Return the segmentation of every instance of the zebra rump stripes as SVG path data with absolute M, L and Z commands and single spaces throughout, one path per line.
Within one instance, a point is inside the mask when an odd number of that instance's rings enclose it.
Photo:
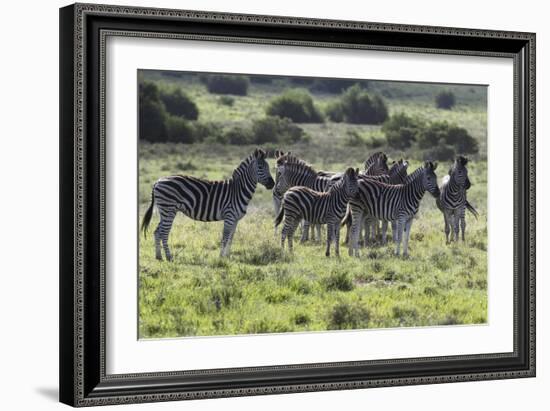
M 221 243 L 221 256 L 228 256 L 234 233 L 238 222 L 246 213 L 247 207 L 255 191 L 258 181 L 268 189 L 273 188 L 274 184 L 266 159 L 266 152 L 260 149 L 256 149 L 253 154 L 246 158 L 234 171 L 230 179 L 221 181 L 210 181 L 189 176 L 172 176 L 159 179 L 153 186 L 151 203 L 144 217 L 142 228 L 145 234 L 151 219 L 155 204 L 160 214 L 160 221 L 154 233 L 155 241 L 156 258 L 162 260 L 161 241 L 167 260 L 173 260 L 168 244 L 168 239 L 173 221 L 178 211 L 195 220 L 208 222 L 213 221 L 224 221 L 223 233 Z
M 335 253 L 339 257 L 339 240 L 340 222 L 345 213 L 348 200 L 357 193 L 357 183 L 358 169 L 348 168 L 345 173 L 343 178 L 324 192 L 315 191 L 306 187 L 294 187 L 288 190 L 284 196 L 281 209 L 275 221 L 276 226 L 280 224 L 284 218 L 284 224 L 281 237 L 282 248 L 287 238 L 289 250 L 292 251 L 294 231 L 302 219 L 315 224 L 327 224 L 327 239 L 326 256 L 330 255 L 330 243 L 335 240 Z

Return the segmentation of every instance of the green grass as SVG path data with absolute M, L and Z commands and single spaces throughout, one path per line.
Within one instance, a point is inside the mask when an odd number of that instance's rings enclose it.
M 485 163 L 472 163 L 469 169 L 473 185 L 468 197 L 481 214 L 479 221 L 467 215 L 467 244 L 445 245 L 442 216 L 429 194 L 423 199 L 421 209 L 413 224 L 410 245 L 411 258 L 405 259 L 393 257 L 393 246 L 366 248 L 359 259 L 348 257 L 346 248 L 342 245 L 340 258 L 324 256 L 324 243 L 295 244 L 293 256 L 281 251 L 279 237 L 274 235 L 271 193 L 260 185 L 246 214 L 237 227 L 230 258 L 219 258 L 222 222 L 205 223 L 193 221 L 180 214 L 176 219 L 169 239 L 174 258 L 173 262 L 155 260 L 152 233 L 146 238 L 140 235 L 139 329 L 141 338 L 153 338 L 198 335 L 222 335 L 338 329 L 485 323 L 487 318 L 486 192 Z M 145 145 L 141 149 L 140 176 L 140 219 L 148 206 L 152 182 L 160 175 L 187 173 L 213 179 L 227 177 L 238 160 L 247 152 L 247 148 L 226 148 L 213 159 L 210 147 L 196 145 L 175 147 L 175 153 L 166 155 L 161 151 L 170 147 Z M 343 169 L 343 163 L 323 164 L 326 169 Z M 151 224 L 151 232 L 159 221 L 156 213 Z M 420 164 L 412 163 L 411 170 Z
M 193 221 L 181 214 L 176 217 L 169 241 L 174 258 L 173 262 L 155 260 L 152 232 L 158 222 L 158 213 L 154 214 L 147 238 L 140 234 L 139 268 L 139 338 L 336 330 L 340 329 L 478 324 L 487 322 L 487 218 L 486 111 L 473 92 L 457 93 L 457 106 L 451 110 L 437 110 L 427 95 L 418 97 L 400 94 L 386 100 L 390 111 L 421 115 L 430 120 L 448 120 L 466 128 L 480 143 L 481 150 L 468 165 L 472 187 L 468 193 L 469 200 L 481 214 L 478 220 L 467 214 L 467 243 L 446 245 L 442 217 L 431 196 L 426 194 L 413 224 L 409 246 L 410 258 L 404 259 L 393 256 L 393 245 L 364 248 L 359 259 L 350 257 L 342 243 L 340 258 L 324 256 L 325 243 L 295 243 L 293 256 L 280 250 L 280 237 L 274 235 L 271 192 L 259 185 L 245 216 L 238 224 L 229 259 L 219 258 L 222 222 L 205 223 Z M 209 179 L 226 179 L 242 159 L 252 151 L 253 147 L 214 145 L 149 144 L 141 143 L 139 157 L 139 216 L 141 221 L 150 201 L 152 184 L 160 177 L 175 174 L 188 174 Z M 367 139 L 381 134 L 379 126 L 326 123 L 301 125 L 311 137 L 310 143 L 278 148 L 293 151 L 321 170 L 342 171 L 348 166 L 360 167 L 372 149 L 346 146 L 346 131 L 353 128 Z M 271 86 L 251 86 L 248 97 L 235 97 L 232 105 L 220 103 L 219 96 L 210 95 L 200 82 L 185 83 L 187 93 L 198 103 L 201 121 L 215 121 L 225 125 L 244 124 L 263 115 L 267 101 L 281 91 Z M 421 164 L 413 153 L 394 152 L 383 147 L 393 159 L 402 155 L 411 160 L 410 173 Z M 150 75 L 168 88 L 180 84 L 182 80 Z M 314 96 L 316 104 L 321 108 L 337 97 L 323 94 Z M 440 181 L 450 164 L 441 164 L 437 172 Z M 394 87 L 390 93 L 398 94 L 399 89 Z

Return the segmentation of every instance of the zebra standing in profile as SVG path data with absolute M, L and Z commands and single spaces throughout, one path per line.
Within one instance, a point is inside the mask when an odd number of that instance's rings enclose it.
M 446 242 L 448 244 L 453 241 L 459 242 L 459 232 L 462 231 L 462 241 L 465 241 L 465 229 L 466 225 L 465 218 L 465 213 L 466 207 L 477 218 L 477 212 L 467 201 L 467 191 L 471 185 L 469 180 L 467 167 L 468 159 L 462 156 L 458 156 L 455 160 L 450 170 L 448 175 L 444 177 L 440 190 L 440 195 L 436 202 L 438 207 L 443 213 L 444 219 Z M 452 228 L 452 234 L 450 240 L 449 237 Z
M 152 215 L 155 204 L 160 213 L 160 221 L 154 233 L 156 254 L 157 259 L 162 260 L 161 241 L 167 260 L 171 261 L 172 257 L 168 244 L 168 239 L 173 221 L 178 211 L 195 220 L 208 222 L 213 221 L 224 221 L 223 233 L 221 243 L 221 257 L 228 256 L 234 233 L 238 222 L 246 213 L 247 207 L 255 191 L 258 182 L 270 190 L 275 185 L 270 173 L 265 151 L 257 148 L 253 154 L 244 159 L 238 167 L 234 170 L 230 179 L 221 181 L 210 181 L 190 176 L 172 176 L 159 179 L 153 186 L 151 203 L 145 214 L 142 225 L 142 229 L 146 234 Z
M 335 254 L 339 257 L 339 242 L 340 222 L 345 213 L 347 204 L 350 198 L 356 195 L 358 187 L 357 180 L 359 169 L 348 168 L 340 181 L 330 187 L 327 192 L 319 192 L 303 186 L 293 187 L 286 191 L 283 200 L 281 209 L 275 221 L 276 226 L 280 224 L 284 218 L 284 224 L 281 237 L 281 245 L 284 249 L 285 238 L 288 242 L 288 248 L 292 253 L 294 231 L 302 219 L 315 224 L 327 224 L 327 234 L 326 257 L 330 256 L 330 243 L 335 240 Z
M 292 187 L 299 186 L 307 187 L 313 190 L 322 192 L 327 190 L 333 183 L 334 173 L 323 172 L 319 173 L 310 165 L 304 161 L 290 154 L 290 152 L 277 158 L 277 172 L 276 176 L 277 180 L 275 187 L 273 191 L 273 196 L 281 199 L 286 191 Z M 306 220 L 303 225 L 301 241 L 307 241 L 309 232 L 310 222 Z M 314 225 L 317 232 L 317 237 L 320 241 L 320 225 Z M 277 215 L 280 213 L 277 211 Z
M 349 246 L 349 254 L 359 256 L 358 240 L 360 227 L 365 214 L 373 216 L 385 221 L 395 222 L 396 226 L 396 255 L 400 254 L 401 241 L 403 241 L 403 255 L 408 256 L 408 244 L 412 222 L 419 208 L 420 202 L 426 191 L 430 192 L 435 198 L 439 197 L 440 193 L 435 172 L 438 165 L 428 161 L 406 178 L 405 184 L 399 185 L 391 185 L 366 178 L 358 180 L 358 194 L 349 200 L 352 214 L 352 240 Z M 403 240 L 403 233 L 406 234 Z
M 366 178 L 392 185 L 403 184 L 407 176 L 408 161 L 401 159 L 397 161 L 394 161 L 387 174 L 377 175 L 367 175 L 361 172 L 359 176 L 361 178 Z M 359 241 L 364 241 L 365 246 L 369 239 L 375 241 L 379 224 L 378 223 L 379 220 L 373 216 L 365 215 L 364 225 L 365 233 L 365 237 L 362 236 L 363 227 L 361 228 L 359 236 Z M 348 206 L 348 211 L 341 224 L 347 226 L 345 241 L 346 244 L 349 244 L 352 221 L 352 216 Z M 382 243 L 386 244 L 387 221 L 383 221 L 381 230 L 382 238 Z M 392 222 L 392 232 L 396 233 L 394 225 Z

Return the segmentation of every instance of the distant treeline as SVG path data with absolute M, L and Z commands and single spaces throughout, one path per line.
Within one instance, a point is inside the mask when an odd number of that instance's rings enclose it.
M 225 127 L 220 123 L 200 121 L 200 108 L 179 86 L 159 87 L 155 81 L 141 79 L 139 86 L 139 138 L 151 142 L 202 143 L 215 143 L 241 145 L 274 143 L 286 145 L 300 142 L 307 143 L 312 138 L 297 124 L 304 123 L 322 123 L 328 121 L 341 123 L 381 125 L 381 135 L 365 137 L 356 131 L 348 132 L 345 141 L 349 146 L 366 146 L 370 148 L 387 146 L 397 150 L 418 150 L 430 158 L 444 160 L 452 159 L 455 154 L 473 154 L 479 151 L 478 143 L 465 129 L 445 122 L 432 122 L 398 113 L 390 117 L 384 97 L 367 90 L 368 82 L 358 83 L 351 80 L 294 78 L 292 82 L 297 88 L 287 89 L 269 101 L 265 110 L 265 116 L 253 119 L 242 124 Z M 247 94 L 250 82 L 274 82 L 274 78 L 255 76 L 215 75 L 199 75 L 200 81 L 211 94 L 221 94 L 218 102 L 232 107 L 235 99 Z M 321 110 L 308 90 L 300 87 L 318 88 L 340 94 Z M 450 110 L 455 103 L 455 96 L 450 90 L 444 90 L 437 94 L 435 100 L 436 107 Z

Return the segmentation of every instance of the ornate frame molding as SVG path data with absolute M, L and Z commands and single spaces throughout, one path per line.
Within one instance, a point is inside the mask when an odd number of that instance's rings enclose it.
M 61 401 L 76 406 L 98 405 L 314 391 L 527 377 L 535 376 L 535 35 L 530 33 L 314 19 L 302 18 L 84 4 L 77 4 L 61 10 L 61 109 L 61 204 L 62 208 L 61 247 L 72 247 L 70 258 L 62 255 L 61 280 L 60 359 Z M 527 243 L 518 245 L 525 254 L 524 273 L 515 257 L 514 278 L 515 285 L 514 352 L 467 356 L 423 358 L 399 360 L 247 368 L 239 369 L 115 375 L 105 375 L 105 265 L 104 250 L 105 218 L 105 126 L 105 51 L 107 36 L 147 37 L 340 48 L 357 48 L 375 50 L 506 57 L 514 59 L 515 156 L 514 179 L 516 195 L 521 207 L 527 208 L 525 216 L 518 212 L 514 221 L 514 240 Z M 457 373 L 448 375 L 400 376 L 385 378 L 369 378 L 322 382 L 263 385 L 240 387 L 190 389 L 174 388 L 155 393 L 136 388 L 136 383 L 156 385 L 163 379 L 219 373 L 266 372 L 376 365 L 398 365 L 431 362 L 473 361 L 515 358 L 526 354 L 522 368 Z M 362 42 L 333 42 L 295 39 L 291 31 L 315 28 L 351 33 L 357 37 L 361 33 L 411 34 L 433 39 L 439 47 L 405 46 Z M 249 36 L 146 31 L 150 19 L 176 25 L 194 24 L 243 26 L 251 30 L 263 28 L 285 28 L 289 34 L 287 38 L 270 38 Z M 139 16 L 145 31 L 129 28 L 114 30 L 94 26 L 94 32 L 88 31 L 93 18 L 131 20 Z M 99 217 L 97 268 L 89 268 L 90 240 L 87 235 L 90 208 Z M 461 39 L 491 39 L 488 45 L 506 42 L 511 50 L 463 49 L 443 46 L 448 39 L 452 46 Z M 87 311 L 91 294 L 99 312 L 97 343 L 89 343 L 90 318 Z M 90 141 L 89 116 L 99 116 L 97 129 L 99 162 L 89 154 Z M 92 86 L 98 86 L 99 112 L 92 114 L 87 101 Z M 89 167 L 97 168 L 99 175 L 89 191 Z M 99 287 L 90 286 L 90 279 L 99 272 Z M 90 197 L 95 195 L 97 187 L 99 196 L 94 207 L 90 207 Z M 528 232 L 524 242 L 518 232 L 527 228 Z M 525 295 L 519 295 L 518 289 L 526 281 Z M 89 55 L 90 43 L 94 43 L 96 56 Z M 525 327 L 527 333 L 520 336 L 519 326 Z M 90 69 L 98 70 L 96 83 Z M 519 336 L 528 343 L 520 348 Z M 72 80 L 69 85 L 66 76 L 70 70 Z

